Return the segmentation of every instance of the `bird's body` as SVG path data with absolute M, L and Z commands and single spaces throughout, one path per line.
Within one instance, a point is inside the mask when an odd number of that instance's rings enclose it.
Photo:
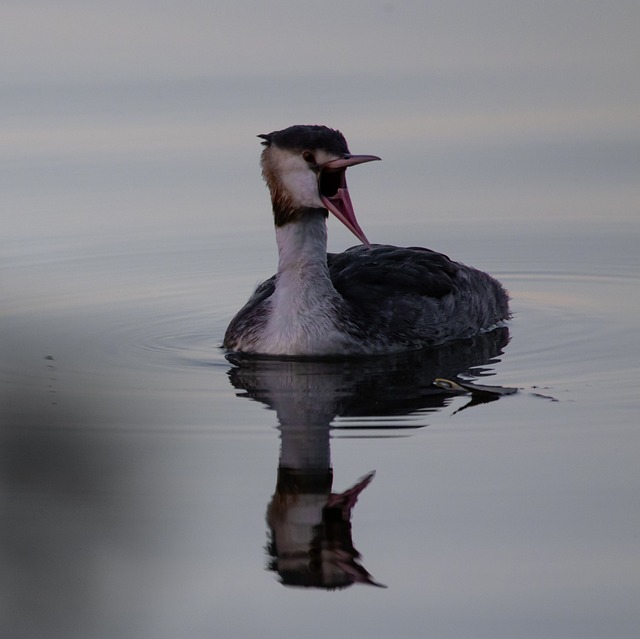
M 251 298 L 230 323 L 224 338 L 224 347 L 230 350 L 259 355 L 310 357 L 363 355 L 396 352 L 468 337 L 492 328 L 509 317 L 508 295 L 497 281 L 485 273 L 452 261 L 446 256 L 424 248 L 405 248 L 369 244 L 355 218 L 344 180 L 346 166 L 377 159 L 373 156 L 351 156 L 341 134 L 325 127 L 296 126 L 264 136 L 267 142 L 262 159 L 263 173 L 271 191 L 279 256 L 278 273 L 258 287 Z M 327 209 L 340 218 L 365 244 L 351 248 L 340 254 L 327 254 Z

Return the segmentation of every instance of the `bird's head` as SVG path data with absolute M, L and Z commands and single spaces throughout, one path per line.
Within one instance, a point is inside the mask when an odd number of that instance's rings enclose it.
M 271 193 L 275 224 L 279 226 L 293 222 L 310 209 L 322 209 L 330 211 L 365 244 L 369 245 L 367 238 L 357 222 L 347 187 L 345 175 L 347 167 L 379 159 L 376 155 L 352 155 L 349 151 L 345 138 L 339 131 L 317 125 L 295 125 L 280 131 L 259 135 L 263 140 L 264 149 L 261 158 L 262 173 Z

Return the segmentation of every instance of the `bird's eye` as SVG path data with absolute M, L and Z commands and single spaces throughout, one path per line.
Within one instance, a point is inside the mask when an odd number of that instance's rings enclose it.
M 303 159 L 308 163 L 311 163 L 309 164 L 315 163 L 315 158 L 312 152 L 308 151 L 304 151 L 302 155 Z

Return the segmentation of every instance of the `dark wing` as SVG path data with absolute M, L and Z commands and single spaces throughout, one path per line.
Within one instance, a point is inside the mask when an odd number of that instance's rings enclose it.
M 253 334 L 258 336 L 268 317 L 265 311 L 265 303 L 275 290 L 275 286 L 276 276 L 275 275 L 258 285 L 251 297 L 232 320 L 226 330 L 223 342 L 224 347 L 232 350 L 237 347 L 237 340 L 242 337 L 245 339 Z
M 358 305 L 400 295 L 410 295 L 425 296 L 439 299 L 454 289 L 456 275 L 460 267 L 445 255 L 420 247 L 399 247 L 384 245 L 375 245 L 370 248 L 363 246 L 352 247 L 341 254 L 328 254 L 328 261 L 332 282 L 341 295 Z
M 495 280 L 486 274 L 453 261 L 445 255 L 420 247 L 407 248 L 381 245 L 370 247 L 358 246 L 336 255 L 330 254 L 328 260 L 331 278 L 335 287 L 357 315 L 362 318 L 372 337 L 384 336 L 395 343 L 408 344 L 438 343 L 447 339 L 472 335 L 491 326 L 508 315 L 506 294 Z

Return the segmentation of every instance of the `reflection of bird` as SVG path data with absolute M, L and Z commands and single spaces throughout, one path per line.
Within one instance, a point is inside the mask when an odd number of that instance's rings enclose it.
M 355 583 L 386 587 L 376 581 L 360 562 L 361 557 L 352 540 L 352 511 L 360 494 L 371 482 L 375 471 L 369 473 L 350 488 L 341 493 L 330 493 L 333 473 L 330 467 L 322 469 L 297 468 L 293 469 L 280 466 L 276 491 L 268 507 L 267 516 L 271 537 L 268 549 L 272 559 L 268 567 L 278 573 L 284 585 L 331 589 L 348 587 Z M 283 447 L 291 444 L 284 441 L 290 435 L 283 431 Z M 326 429 L 327 441 L 330 433 Z
M 508 327 L 503 327 L 463 340 L 454 340 L 441 345 L 418 350 L 391 354 L 380 357 L 332 359 L 259 358 L 229 353 L 226 358 L 234 365 L 228 372 L 231 385 L 240 391 L 239 397 L 248 397 L 277 411 L 279 422 L 295 425 L 321 420 L 328 428 L 336 417 L 396 417 L 408 415 L 418 411 L 425 413 L 444 408 L 457 393 L 453 388 L 434 384 L 436 379 L 444 380 L 483 382 L 509 340 Z M 426 422 L 394 420 L 394 429 L 399 433 L 405 428 L 422 427 Z M 334 428 L 352 428 L 353 421 L 333 425 Z M 316 441 L 312 448 L 316 455 L 322 448 Z M 362 427 L 370 428 L 375 426 L 366 419 Z
M 371 472 L 349 489 L 338 493 L 333 491 L 333 470 L 331 460 L 332 428 L 349 436 L 371 436 L 371 429 L 385 429 L 385 437 L 407 437 L 407 429 L 426 427 L 425 414 L 445 406 L 451 395 L 449 388 L 469 388 L 468 377 L 487 376 L 489 366 L 508 340 L 507 328 L 503 327 L 474 337 L 422 350 L 392 354 L 381 357 L 330 359 L 261 358 L 232 353 L 226 356 L 234 365 L 227 374 L 239 397 L 259 402 L 276 412 L 281 438 L 276 487 L 268 508 L 270 568 L 278 573 L 283 584 L 324 588 L 346 587 L 356 582 L 379 585 L 363 566 L 353 541 L 351 523 L 355 502 L 374 476 Z M 434 385 L 434 379 L 449 378 L 446 390 Z M 419 420 L 395 419 L 401 416 L 422 414 Z M 345 417 L 336 424 L 335 417 Z M 492 387 L 481 386 L 486 392 Z
M 370 244 L 357 222 L 346 185 L 346 167 L 379 159 L 369 155 L 351 155 L 341 133 L 323 126 L 298 125 L 263 136 L 262 170 L 271 194 L 279 255 L 278 274 L 259 286 L 251 298 L 231 322 L 225 334 L 224 346 L 231 350 L 257 354 L 295 356 L 352 355 L 401 351 L 473 335 L 488 329 L 508 318 L 508 296 L 499 283 L 487 274 L 452 261 L 446 256 L 424 248 L 403 248 Z M 326 218 L 329 211 L 339 218 L 364 244 L 337 255 L 327 254 Z

